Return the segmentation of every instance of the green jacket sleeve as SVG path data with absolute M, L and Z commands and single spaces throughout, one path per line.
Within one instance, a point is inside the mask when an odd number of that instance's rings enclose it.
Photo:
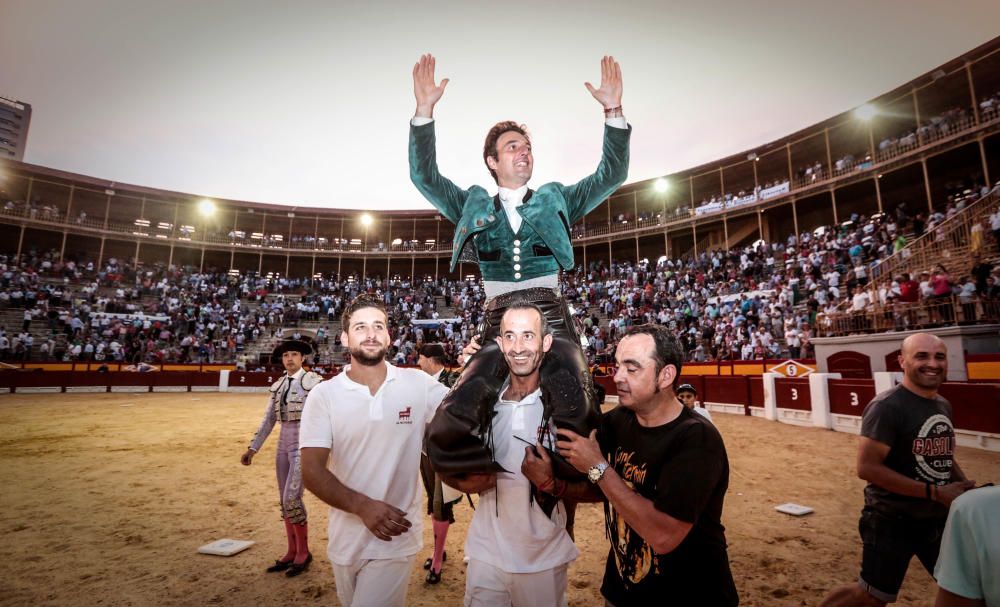
M 629 141 L 632 128 L 622 129 L 605 125 L 602 157 L 595 173 L 572 185 L 564 187 L 563 194 L 567 203 L 570 225 L 574 225 L 611 195 L 627 178 L 629 163 Z
M 439 174 L 436 162 L 436 143 L 434 122 L 423 125 L 410 127 L 409 146 L 409 163 L 411 180 L 421 194 L 447 219 L 455 224 L 459 222 L 465 202 L 469 195 L 468 191 L 460 188 L 448 179 Z

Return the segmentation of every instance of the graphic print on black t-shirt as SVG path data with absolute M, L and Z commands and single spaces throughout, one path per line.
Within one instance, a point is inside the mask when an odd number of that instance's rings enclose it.
M 950 419 L 942 414 L 937 414 L 928 418 L 922 426 L 913 441 L 912 451 L 919 473 L 931 482 L 941 481 L 946 483 L 950 480 L 952 472 L 954 448 L 954 430 Z
M 605 502 L 607 535 L 611 542 L 617 570 L 623 582 L 636 584 L 641 581 L 652 571 L 656 572 L 657 563 L 650 546 L 624 521 L 609 502 Z M 619 446 L 614 454 L 609 454 L 608 459 L 629 488 L 635 491 L 637 483 L 641 488 L 645 486 L 648 471 L 647 462 L 635 462 L 635 451 L 624 451 Z M 647 493 L 640 489 L 639 494 Z

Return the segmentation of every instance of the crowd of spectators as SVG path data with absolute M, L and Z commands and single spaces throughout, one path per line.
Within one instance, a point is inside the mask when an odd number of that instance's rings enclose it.
M 299 324 L 325 357 L 343 360 L 336 323 L 345 304 L 363 291 L 381 298 L 389 311 L 394 337 L 390 357 L 397 364 L 415 364 L 422 343 L 440 343 L 454 360 L 481 323 L 485 295 L 478 281 L 383 279 L 300 278 L 187 268 L 161 264 L 141 265 L 111 257 L 99 266 L 89 260 L 60 259 L 59 252 L 31 250 L 19 257 L 0 255 L 0 309 L 17 309 L 21 323 L 18 330 L 0 331 L 0 359 L 102 360 L 154 364 L 173 362 L 236 362 L 253 367 L 260 361 L 247 359 L 248 346 L 264 339 L 276 340 L 286 328 L 300 337 Z M 736 360 L 812 356 L 812 338 L 830 329 L 826 320 L 838 314 L 953 297 L 963 305 L 1000 296 L 1000 270 L 983 260 L 996 256 L 987 235 L 1000 236 L 1000 212 L 972 230 L 970 250 L 975 255 L 973 267 L 948 270 L 940 265 L 916 276 L 902 274 L 872 287 L 872 267 L 926 233 L 945 239 L 941 224 L 989 190 L 968 181 L 949 184 L 945 209 L 928 214 L 900 204 L 890 212 L 869 217 L 855 214 L 843 223 L 789 236 L 785 242 L 758 242 L 726 251 L 714 250 L 676 259 L 595 262 L 562 275 L 562 290 L 580 321 L 592 361 L 610 361 L 617 338 L 631 325 L 652 322 L 667 325 L 678 333 L 691 361 Z M 897 328 L 906 328 L 912 317 L 897 313 Z M 438 309 L 438 301 L 444 301 L 447 312 Z

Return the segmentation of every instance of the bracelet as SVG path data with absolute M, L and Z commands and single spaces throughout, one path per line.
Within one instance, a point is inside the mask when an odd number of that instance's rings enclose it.
M 619 106 L 610 108 L 604 108 L 604 114 L 607 115 L 616 112 L 622 112 L 622 107 L 620 104 Z
M 565 493 L 568 486 L 567 482 L 556 479 L 554 482 L 555 489 L 552 493 L 553 496 L 558 497 L 562 497 Z
M 542 491 L 551 494 L 551 490 L 555 483 L 554 477 L 552 477 L 537 487 Z

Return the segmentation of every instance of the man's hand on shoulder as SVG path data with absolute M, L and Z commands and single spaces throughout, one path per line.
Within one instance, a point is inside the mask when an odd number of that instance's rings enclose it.
M 433 107 L 440 99 L 449 81 L 447 78 L 441 80 L 440 85 L 435 83 L 435 58 L 429 54 L 424 54 L 414 66 L 413 71 L 413 80 L 416 105 L 415 117 L 433 118 Z
M 613 56 L 604 56 L 601 62 L 601 81 L 600 88 L 595 89 L 590 82 L 584 82 L 585 86 L 594 98 L 604 106 L 605 110 L 617 109 L 613 116 L 621 116 L 621 102 L 623 89 L 621 68 Z

